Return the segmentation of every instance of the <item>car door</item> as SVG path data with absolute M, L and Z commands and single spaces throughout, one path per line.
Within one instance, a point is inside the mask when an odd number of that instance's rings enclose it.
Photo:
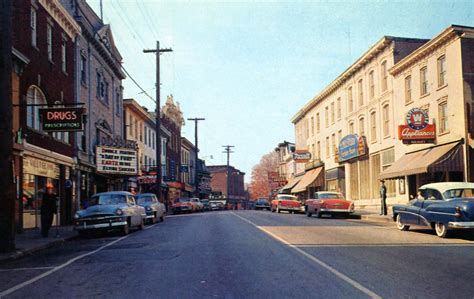
M 443 198 L 441 194 L 438 190 L 432 189 L 427 188 L 422 194 L 425 199 L 423 202 L 423 205 L 420 211 L 420 221 L 423 221 L 427 225 L 434 220 L 436 220 L 437 216 L 431 212 L 426 210 L 429 206 L 436 205 L 444 203 Z
M 141 220 L 141 214 L 139 208 L 138 204 L 137 206 L 136 204 L 133 196 L 129 195 L 127 200 L 131 214 L 131 224 L 132 226 L 136 226 L 140 224 Z

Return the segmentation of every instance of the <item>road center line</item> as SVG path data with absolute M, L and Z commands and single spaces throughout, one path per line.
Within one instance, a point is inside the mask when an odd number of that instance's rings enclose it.
M 332 267 L 320 260 L 288 242 L 285 240 L 265 229 L 257 225 L 251 221 L 233 212 L 231 213 L 246 222 L 254 226 L 265 233 L 296 251 L 329 271 L 338 277 L 372 298 L 382 298 L 378 295 L 346 275 L 338 271 Z
M 128 235 L 122 237 L 107 244 L 95 250 L 81 255 L 71 259 L 61 265 L 55 267 L 50 270 L 31 279 L 15 286 L 11 288 L 0 293 L 0 299 L 12 293 L 33 283 L 39 280 L 52 274 L 57 271 L 62 269 L 71 264 L 79 260 L 88 256 L 96 253 L 122 240 L 128 237 Z

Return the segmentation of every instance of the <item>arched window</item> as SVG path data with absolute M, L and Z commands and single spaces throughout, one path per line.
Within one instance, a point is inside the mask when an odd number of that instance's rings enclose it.
M 30 86 L 27 92 L 27 126 L 38 131 L 42 131 L 42 125 L 41 127 L 42 122 L 41 117 L 39 114 L 39 108 L 46 108 L 46 103 L 47 104 L 45 96 L 39 88 L 35 86 Z M 45 105 L 44 107 L 38 106 L 39 105 Z

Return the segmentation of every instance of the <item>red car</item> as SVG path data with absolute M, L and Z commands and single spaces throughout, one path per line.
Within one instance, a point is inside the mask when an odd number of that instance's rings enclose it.
M 190 213 L 195 211 L 196 207 L 194 203 L 192 202 L 191 198 L 177 198 L 172 205 L 172 210 L 173 214 L 182 213 Z
M 285 194 L 278 194 L 276 198 L 277 199 L 272 200 L 271 205 L 271 211 L 274 212 L 280 213 L 280 211 L 287 211 L 292 213 L 299 212 L 304 212 L 304 207 L 301 202 L 300 202 L 296 196 Z
M 337 215 L 342 215 L 346 216 L 354 212 L 354 204 L 351 200 L 346 200 L 341 193 L 337 192 L 321 191 L 323 192 L 315 192 L 315 198 L 306 200 L 305 207 L 306 214 L 309 218 L 314 214 L 319 218 L 324 214 L 328 214 L 332 216 Z

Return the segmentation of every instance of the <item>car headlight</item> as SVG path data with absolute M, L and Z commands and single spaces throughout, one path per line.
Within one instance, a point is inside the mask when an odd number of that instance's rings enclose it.
M 153 209 L 149 206 L 147 206 L 146 209 L 147 211 L 151 211 Z
M 79 219 L 80 217 L 79 213 L 75 213 L 74 218 L 75 219 Z
M 115 213 L 117 214 L 115 215 L 123 215 L 123 211 L 121 209 L 117 209 Z

